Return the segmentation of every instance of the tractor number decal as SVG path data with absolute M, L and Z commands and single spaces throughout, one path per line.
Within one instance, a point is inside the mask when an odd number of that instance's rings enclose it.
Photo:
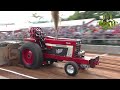
M 63 49 L 56 49 L 56 52 L 57 54 L 62 53 Z
M 53 47 L 52 49 L 48 51 L 49 54 L 53 54 L 62 56 L 66 56 L 68 51 L 68 48 L 58 47 Z

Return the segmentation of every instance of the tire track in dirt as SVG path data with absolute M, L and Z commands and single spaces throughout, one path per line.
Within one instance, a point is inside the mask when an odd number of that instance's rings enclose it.
M 120 67 L 115 66 L 117 65 L 104 64 L 103 63 L 96 67 L 97 68 L 107 69 L 110 70 L 120 72 Z
M 105 76 L 109 78 L 115 79 L 117 79 L 115 78 L 120 79 L 120 57 L 118 56 L 108 55 L 104 55 L 102 56 L 101 54 L 100 59 L 100 64 L 94 69 L 90 69 L 91 72 L 89 73 L 93 73 L 93 71 L 95 75 L 95 73 L 100 75 L 102 76 Z M 89 56 L 93 56 L 97 54 L 88 54 L 90 53 L 86 54 Z M 100 71 L 102 72 L 99 72 Z
M 117 72 L 113 70 L 108 70 L 100 68 L 96 68 L 94 69 L 89 69 L 88 72 L 93 74 L 100 75 L 106 77 L 110 79 L 120 79 L 120 72 Z
M 104 63 L 109 64 L 116 65 L 120 66 L 120 62 L 115 61 L 111 61 L 111 62 L 108 60 L 101 60 L 100 63 Z

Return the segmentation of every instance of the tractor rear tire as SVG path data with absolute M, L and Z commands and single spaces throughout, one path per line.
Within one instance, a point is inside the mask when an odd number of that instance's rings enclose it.
M 68 62 L 65 64 L 64 69 L 66 73 L 67 74 L 71 76 L 75 76 L 78 72 L 79 68 L 78 64 L 75 62 L 72 61 Z M 70 69 L 71 69 L 71 70 L 70 71 Z
M 27 68 L 31 69 L 40 68 L 38 67 L 42 66 L 43 58 L 43 56 L 41 48 L 38 44 L 30 42 L 24 44 L 19 48 L 20 54 L 20 63 L 22 64 Z

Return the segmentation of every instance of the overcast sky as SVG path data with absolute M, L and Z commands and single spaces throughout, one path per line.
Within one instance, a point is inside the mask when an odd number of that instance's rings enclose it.
M 44 17 L 44 20 L 49 20 L 47 21 L 51 20 L 51 12 L 49 11 L 0 11 L 0 24 L 3 23 L 17 23 L 17 24 L 21 23 L 25 23 L 29 21 L 35 21 L 36 19 L 32 17 L 33 12 L 34 13 L 38 13 L 39 15 Z M 60 16 L 63 16 L 61 17 L 66 18 L 74 13 L 74 11 L 60 11 Z

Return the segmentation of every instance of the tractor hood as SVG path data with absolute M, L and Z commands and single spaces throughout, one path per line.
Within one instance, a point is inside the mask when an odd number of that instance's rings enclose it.
M 81 39 L 76 39 L 64 38 L 59 38 L 56 40 L 64 40 L 62 41 L 66 40 L 64 41 L 70 41 L 81 42 Z M 54 37 L 50 36 L 46 36 L 45 39 L 57 39 Z
M 49 36 L 45 37 L 45 43 L 53 44 L 60 45 L 70 45 L 74 46 L 79 45 L 81 44 L 81 40 L 79 39 L 74 39 L 64 38 L 60 38 L 56 39 L 55 37 L 54 37 Z

